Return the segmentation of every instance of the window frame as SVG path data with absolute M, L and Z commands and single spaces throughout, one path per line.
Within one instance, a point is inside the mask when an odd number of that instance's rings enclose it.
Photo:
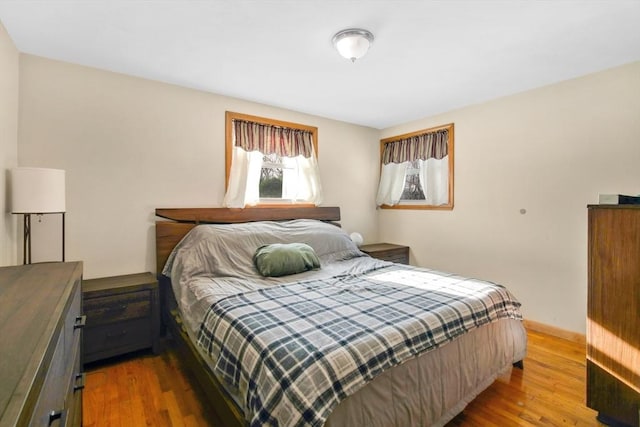
M 382 173 L 383 161 L 383 155 L 386 144 L 416 136 L 435 132 L 447 129 L 448 133 L 447 149 L 448 163 L 448 203 L 444 205 L 434 205 L 420 202 L 419 200 L 405 201 L 392 206 L 384 204 L 379 207 L 383 209 L 390 209 L 429 210 L 453 210 L 454 206 L 454 123 L 437 126 L 399 135 L 389 137 L 380 140 L 380 174 Z
M 234 143 L 233 138 L 233 120 L 241 120 L 248 121 L 264 125 L 308 131 L 312 134 L 313 149 L 317 160 L 318 158 L 318 127 L 291 122 L 228 111 L 225 114 L 225 193 L 228 189 Z M 314 203 L 293 201 L 286 199 L 270 199 L 266 202 L 260 202 L 253 206 L 247 206 L 244 208 L 259 207 L 267 207 L 284 208 L 293 206 L 302 207 L 315 207 Z

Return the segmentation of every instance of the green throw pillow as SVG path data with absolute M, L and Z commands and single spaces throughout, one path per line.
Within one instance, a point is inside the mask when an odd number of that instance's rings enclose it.
M 290 244 L 274 244 L 264 245 L 258 248 L 253 257 L 253 261 L 257 269 L 263 276 L 272 277 L 276 277 L 294 274 L 317 268 L 320 268 L 320 262 L 312 247 L 306 244 L 300 243 L 292 243 Z

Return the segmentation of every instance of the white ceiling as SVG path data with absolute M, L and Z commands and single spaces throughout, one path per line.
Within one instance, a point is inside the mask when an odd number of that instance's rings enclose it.
M 640 0 L 338 0 L 0 0 L 0 20 L 21 52 L 147 78 L 377 128 L 386 127 L 616 66 L 640 60 Z M 367 28 L 376 36 L 373 46 L 365 57 L 353 64 L 336 53 L 330 40 L 337 31 L 351 27 Z

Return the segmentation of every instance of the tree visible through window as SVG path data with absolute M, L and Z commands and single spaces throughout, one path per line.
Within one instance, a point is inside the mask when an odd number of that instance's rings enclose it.
M 404 189 L 400 198 L 402 200 L 425 200 L 425 194 L 421 185 L 419 176 L 420 170 L 420 166 L 418 161 L 413 161 L 408 164 L 406 172 Z
M 263 156 L 263 162 L 260 176 L 259 187 L 259 195 L 261 199 L 270 198 L 282 199 L 283 179 L 283 170 L 284 166 L 281 157 L 274 153 Z

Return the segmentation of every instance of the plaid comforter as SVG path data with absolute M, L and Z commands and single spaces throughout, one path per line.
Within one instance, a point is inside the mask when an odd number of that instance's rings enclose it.
M 424 352 L 435 348 L 476 327 L 506 317 L 520 319 L 519 304 L 504 287 L 487 282 L 410 267 L 395 265 L 357 276 L 345 276 L 287 284 L 231 296 L 217 302 L 209 310 L 199 332 L 198 343 L 214 358 L 216 374 L 244 398 L 245 416 L 251 426 L 322 426 L 336 405 L 385 370 Z

